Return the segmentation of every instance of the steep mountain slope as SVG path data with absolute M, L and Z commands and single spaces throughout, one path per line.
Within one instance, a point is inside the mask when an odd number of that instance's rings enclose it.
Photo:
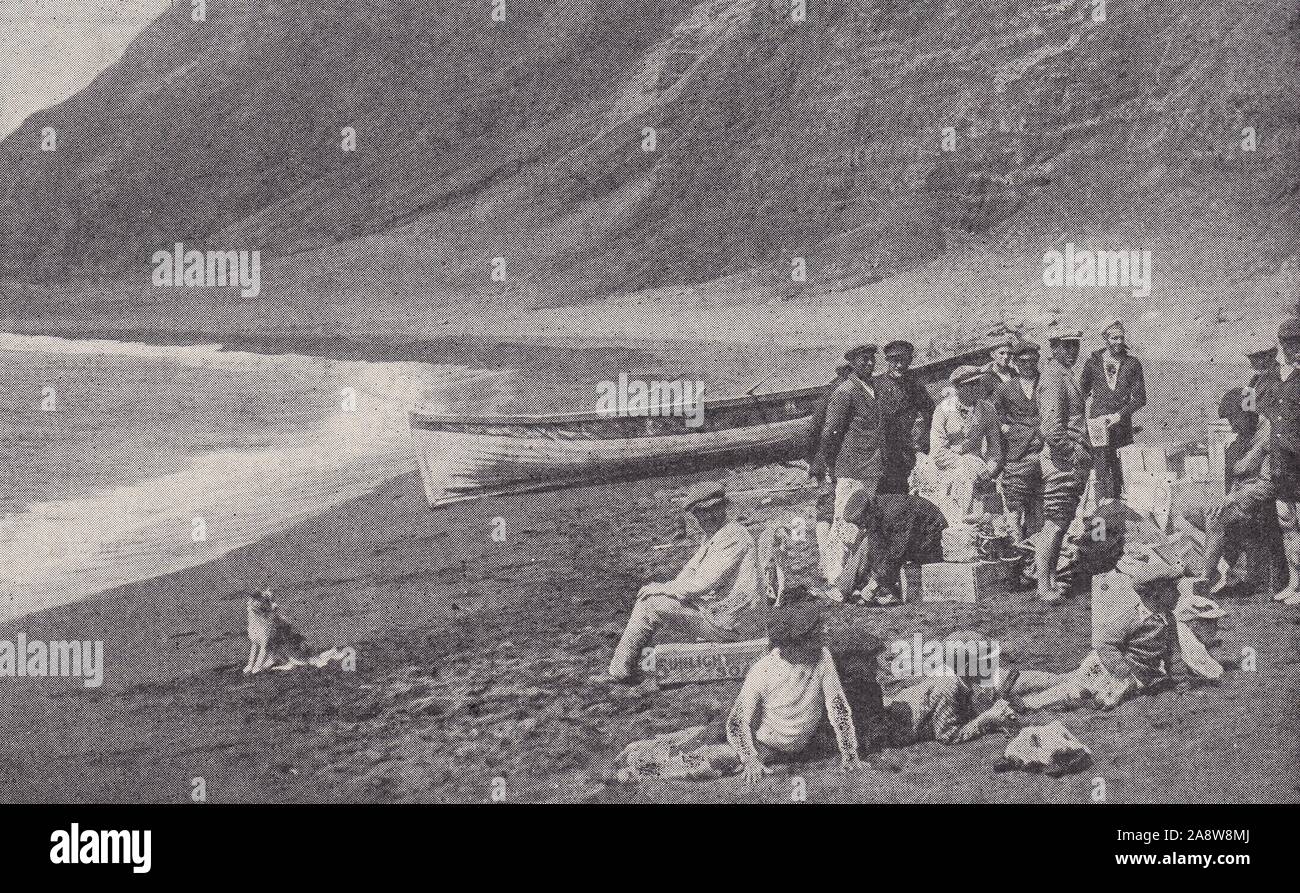
M 177 241 L 263 250 L 276 258 L 269 295 L 312 289 L 391 293 L 396 301 L 454 303 L 453 295 L 505 293 L 515 306 L 579 303 L 605 295 L 740 276 L 752 294 L 792 301 L 890 278 L 972 252 L 999 257 L 1030 285 L 1043 251 L 1070 239 L 1097 248 L 1151 249 L 1164 279 L 1227 292 L 1284 266 L 1295 254 L 1300 169 L 1299 10 L 1293 0 L 1112 0 L 1098 23 L 1091 0 L 978 4 L 923 0 L 809 1 L 807 21 L 794 23 L 781 0 L 534 0 L 510 3 L 504 24 L 489 20 L 490 5 L 441 0 L 240 0 L 211 5 L 211 22 L 191 24 L 181 3 L 142 34 L 122 60 L 72 100 L 33 117 L 0 146 L 0 268 L 23 279 L 58 278 L 86 270 L 146 283 L 152 251 Z M 509 258 L 509 287 L 487 279 L 489 258 Z M 37 151 L 42 126 L 59 128 L 59 152 Z M 806 257 L 810 283 L 791 283 L 790 262 Z M 340 128 L 356 127 L 358 151 L 340 152 Z M 656 130 L 656 151 L 641 150 L 646 126 Z M 1256 150 L 1241 148 L 1245 127 L 1255 128 Z M 1168 288 L 1152 301 L 1186 302 Z M 957 142 L 944 152 L 947 126 Z

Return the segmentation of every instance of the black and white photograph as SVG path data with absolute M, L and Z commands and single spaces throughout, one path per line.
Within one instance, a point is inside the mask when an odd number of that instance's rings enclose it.
M 1299 0 L 0 0 L 0 805 L 7 824 L 50 804 L 173 806 L 156 829 L 214 806 L 571 805 L 596 824 L 629 805 L 857 804 L 834 822 L 924 803 L 937 823 L 954 804 L 1038 804 L 1015 821 L 1030 827 L 1055 809 L 1300 803 L 1300 63 Z M 53 832 L 37 856 L 53 865 L 121 861 L 148 872 L 147 842 L 86 821 Z M 1182 865 L 1249 864 L 1248 830 L 1212 820 L 1160 831 Z M 1105 858 L 1153 852 L 1144 824 L 1113 821 Z

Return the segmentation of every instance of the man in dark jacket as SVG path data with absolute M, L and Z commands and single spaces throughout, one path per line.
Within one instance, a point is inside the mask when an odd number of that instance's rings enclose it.
M 835 513 L 829 534 L 829 552 L 824 570 L 829 584 L 833 585 L 843 567 L 853 532 L 845 528 L 842 511 L 849 497 L 860 490 L 870 497 L 876 494 L 883 473 L 882 420 L 901 404 L 901 393 L 889 378 L 873 379 L 876 346 L 862 345 L 849 351 L 844 357 L 853 365 L 853 371 L 835 390 L 829 403 L 823 437 L 822 450 L 828 470 L 836 478 Z
M 1105 420 L 1108 431 L 1102 444 L 1097 444 L 1098 438 L 1091 438 L 1098 498 L 1120 498 L 1122 491 L 1122 476 L 1116 452 L 1119 447 L 1130 445 L 1133 441 L 1132 416 L 1146 405 L 1147 401 L 1143 369 L 1139 361 L 1128 353 L 1123 324 L 1119 319 L 1108 321 L 1101 332 L 1108 345 L 1092 353 L 1085 362 L 1081 373 L 1079 387 L 1085 398 L 1090 400 L 1088 419 Z
M 1022 543 L 1026 537 L 1035 534 L 1041 526 L 1041 484 L 1042 480 L 1040 454 L 1043 447 L 1038 395 L 1040 350 L 1036 344 L 1026 341 L 1017 345 L 1015 359 L 1016 377 L 997 386 L 991 400 L 1002 422 L 1004 445 L 1002 484 L 1005 506 L 1012 524 L 1016 544 Z
M 828 474 L 822 449 L 824 428 L 830 399 L 834 392 L 852 371 L 852 365 L 844 358 L 836 364 L 836 377 L 826 388 L 823 395 L 814 406 L 808 440 L 804 449 L 809 478 L 819 484 L 815 504 L 815 534 L 818 547 L 820 565 L 824 570 L 829 544 L 829 533 L 834 516 L 836 479 L 833 474 Z
M 869 499 L 861 491 L 850 498 L 845 510 L 845 520 L 860 532 L 852 555 L 835 585 L 846 602 L 869 600 L 878 605 L 887 606 L 899 603 L 900 570 L 904 564 L 924 564 L 942 561 L 942 534 L 948 525 L 944 515 L 932 502 L 917 494 L 881 494 Z
M 896 411 L 889 414 L 883 419 L 884 472 L 878 489 L 880 493 L 907 493 L 909 489 L 909 477 L 915 465 L 917 452 L 929 452 L 928 435 L 935 405 L 926 388 L 909 370 L 915 354 L 913 344 L 904 340 L 895 340 L 885 345 L 883 351 L 887 367 L 886 372 L 876 376 L 877 380 L 887 378 L 900 390 L 902 400 Z

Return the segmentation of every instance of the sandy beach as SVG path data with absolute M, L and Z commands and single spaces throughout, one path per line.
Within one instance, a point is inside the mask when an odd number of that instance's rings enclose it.
M 205 778 L 209 802 L 488 801 L 498 777 L 508 799 L 523 801 L 787 801 L 792 788 L 783 772 L 748 790 L 738 781 L 620 786 L 609 780 L 610 763 L 626 742 L 713 719 L 733 701 L 738 684 L 608 690 L 587 681 L 605 665 L 641 581 L 670 576 L 690 556 L 695 542 L 677 539 L 672 497 L 694 479 L 677 478 L 478 503 L 436 513 L 428 510 L 416 475 L 405 475 L 318 517 L 196 568 L 127 586 L 0 626 L 0 638 L 103 640 L 106 683 L 94 690 L 64 681 L 6 680 L 0 704 L 0 799 L 8 801 L 185 802 L 195 778 Z M 1256 672 L 1230 671 L 1219 686 L 1190 685 L 1128 703 L 1110 714 L 1080 709 L 1064 721 L 1094 752 L 1097 770 L 1060 779 L 991 771 L 1005 741 L 998 735 L 952 749 L 933 744 L 884 752 L 866 775 L 846 782 L 826 757 L 790 769 L 806 778 L 809 801 L 1088 802 L 1093 775 L 1107 778 L 1111 802 L 1296 801 L 1300 717 L 1286 707 L 1300 700 L 1296 612 L 1250 597 L 1228 598 L 1220 653 L 1231 666 L 1247 647 L 1258 653 Z M 665 349 L 537 344 L 459 347 L 456 360 L 471 367 L 528 370 L 512 399 L 531 408 L 561 405 L 612 369 L 710 369 L 719 393 L 744 389 L 764 363 L 815 378 L 830 364 L 831 349 L 790 352 L 681 344 Z M 1002 642 L 1004 662 L 1014 667 L 1061 670 L 1075 666 L 1090 646 L 1087 600 L 1048 607 L 1021 591 L 977 605 L 912 605 L 886 609 L 836 607 L 831 622 L 859 623 L 886 640 L 972 628 Z M 266 586 L 317 650 L 343 644 L 357 649 L 357 669 L 244 676 L 239 672 L 247 655 L 243 591 Z M 768 467 L 727 473 L 728 488 L 754 492 L 739 507 L 746 524 L 808 512 L 812 494 L 798 469 Z M 1148 425 L 1156 436 L 1201 428 L 1204 409 L 1196 395 L 1224 372 L 1153 375 L 1153 404 L 1164 408 Z M 507 521 L 504 543 L 490 536 L 497 516 Z M 805 553 L 793 577 L 806 573 L 812 556 Z M 499 392 L 466 398 L 500 403 Z

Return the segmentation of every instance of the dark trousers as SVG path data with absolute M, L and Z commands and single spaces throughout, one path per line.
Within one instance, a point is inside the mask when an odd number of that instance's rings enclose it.
M 1100 499 L 1104 498 L 1119 499 L 1122 495 L 1123 489 L 1122 468 L 1117 453 L 1117 448 L 1132 444 L 1132 433 L 1124 425 L 1114 427 L 1110 430 L 1109 445 L 1100 447 L 1091 447 L 1096 477 L 1096 497 Z

